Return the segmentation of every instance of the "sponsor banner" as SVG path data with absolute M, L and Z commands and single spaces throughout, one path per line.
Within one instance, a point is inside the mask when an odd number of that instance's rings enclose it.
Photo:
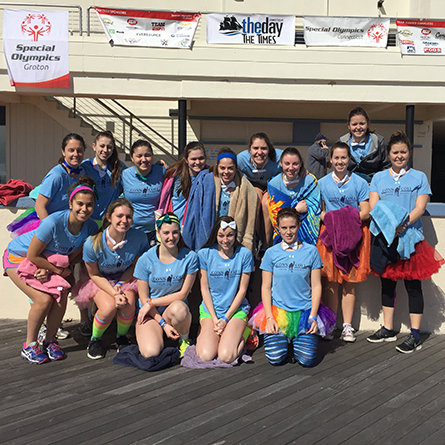
M 398 43 L 401 49 L 401 54 L 422 54 L 445 55 L 445 21 L 431 21 L 409 20 L 396 20 L 397 30 L 397 35 Z
M 206 16 L 207 24 L 207 43 L 247 44 L 250 45 L 288 45 L 293 46 L 295 43 L 295 16 L 256 15 L 236 14 L 209 14 Z
M 152 47 L 190 48 L 201 14 L 197 13 L 164 12 L 139 10 L 113 9 L 94 7 L 97 14 L 109 41 L 113 45 Z
M 68 24 L 68 11 L 46 11 L 5 9 L 3 24 L 3 45 L 9 79 L 12 86 L 20 87 L 69 88 Z
M 338 46 L 361 47 L 386 47 L 387 44 L 390 22 L 390 18 L 358 18 L 336 17 L 303 17 L 304 37 L 307 46 Z

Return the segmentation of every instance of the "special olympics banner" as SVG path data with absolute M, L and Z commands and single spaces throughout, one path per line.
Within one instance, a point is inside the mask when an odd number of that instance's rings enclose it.
M 256 44 L 267 45 L 288 45 L 293 46 L 295 43 L 295 16 L 257 15 L 235 14 L 207 14 L 207 43 L 247 44 L 250 45 Z
M 402 54 L 413 54 L 420 55 L 424 54 L 433 55 L 445 55 L 445 21 L 425 21 L 403 20 L 396 20 L 398 41 Z
M 95 7 L 95 10 L 106 34 L 110 44 L 129 46 L 158 47 L 190 48 L 201 14 L 197 13 L 166 12 L 139 10 L 114 9 Z
M 307 46 L 333 46 L 366 47 L 386 47 L 388 37 L 390 22 L 390 18 L 358 18 L 336 17 L 303 17 L 304 37 Z
M 3 45 L 7 68 L 11 86 L 22 87 L 65 88 L 69 87 L 68 25 L 68 11 L 46 11 L 5 9 L 3 24 Z

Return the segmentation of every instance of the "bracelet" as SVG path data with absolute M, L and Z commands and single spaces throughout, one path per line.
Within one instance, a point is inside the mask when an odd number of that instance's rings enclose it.
M 267 317 L 266 320 L 270 320 L 274 321 L 274 318 L 272 317 Z
M 158 322 L 161 327 L 161 328 L 165 328 L 164 327 L 167 323 L 164 318 L 160 318 L 162 319 Z
M 226 316 L 222 316 L 221 319 L 223 319 L 227 324 L 229 322 L 228 318 Z
M 317 322 L 317 318 L 316 317 L 311 315 L 312 316 L 307 317 L 310 319 L 316 322 Z
M 147 302 L 150 306 L 151 309 L 153 307 L 152 300 L 151 298 L 150 298 L 146 300 L 146 304 Z
M 118 285 L 122 286 L 123 284 L 123 283 L 119 281 L 115 284 Z

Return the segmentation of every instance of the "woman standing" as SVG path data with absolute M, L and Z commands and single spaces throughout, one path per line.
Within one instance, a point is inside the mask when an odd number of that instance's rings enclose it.
M 341 142 L 336 142 L 330 150 L 330 156 L 333 172 L 318 181 L 321 194 L 321 218 L 324 223 L 321 228 L 317 247 L 323 262 L 322 276 L 327 277 L 327 285 L 324 289 L 324 301 L 336 314 L 338 309 L 338 286 L 342 285 L 342 298 L 341 302 L 343 318 L 343 330 L 340 338 L 347 342 L 355 342 L 356 339 L 352 325 L 352 320 L 355 303 L 355 283 L 365 281 L 370 272 L 369 262 L 370 250 L 370 233 L 368 227 L 362 223 L 369 219 L 369 187 L 365 180 L 347 170 L 351 156 L 349 146 Z
M 58 299 L 49 291 L 42 291 L 41 287 L 51 282 L 55 276 L 66 278 L 71 275 L 70 265 L 74 263 L 79 255 L 86 238 L 97 230 L 97 226 L 95 222 L 89 219 L 93 212 L 95 204 L 94 180 L 86 177 L 80 177 L 79 182 L 68 189 L 68 203 L 70 210 L 54 213 L 45 218 L 36 230 L 24 234 L 10 242 L 4 254 L 3 261 L 5 272 L 15 284 L 32 302 L 28 317 L 27 336 L 21 352 L 23 358 L 34 364 L 39 364 L 52 360 L 59 360 L 66 357 L 56 340 L 56 333 L 65 312 L 67 300 L 67 291 L 62 291 Z M 17 269 L 26 258 L 36 270 L 30 282 L 22 281 L 18 274 Z M 42 352 L 37 342 L 38 330 L 47 316 L 47 330 Z M 68 267 L 62 267 L 49 261 L 50 255 L 56 254 L 69 257 Z M 33 277 L 39 282 L 32 281 Z
M 140 257 L 135 268 L 134 275 L 138 280 L 139 304 L 140 308 L 136 326 L 136 336 L 140 354 L 146 358 L 159 355 L 164 347 L 163 333 L 172 340 L 179 339 L 179 348 L 182 356 L 189 344 L 189 333 L 191 322 L 191 314 L 186 301 L 195 280 L 198 269 L 198 259 L 196 253 L 186 248 L 182 239 L 179 219 L 172 213 L 168 213 L 156 220 L 157 232 L 161 244 L 152 248 Z
M 138 140 L 131 146 L 130 155 L 134 166 L 123 171 L 122 176 L 125 197 L 130 201 L 134 208 L 134 227 L 143 230 L 146 234 L 150 245 L 156 244 L 155 217 L 155 211 L 158 207 L 165 173 L 165 167 L 153 163 L 153 154 L 151 145 L 148 141 Z
M 339 141 L 348 144 L 352 155 L 349 163 L 348 170 L 358 174 L 364 178 L 369 184 L 374 174 L 388 168 L 390 163 L 387 157 L 386 142 L 382 136 L 369 130 L 370 120 L 365 110 L 359 106 L 350 111 L 347 122 L 349 133 L 340 137 Z
M 200 269 L 200 277 L 203 302 L 200 307 L 200 333 L 197 339 L 196 354 L 202 361 L 209 361 L 217 357 L 223 362 L 231 363 L 241 354 L 245 341 L 243 337 L 247 321 L 247 315 L 250 309 L 246 296 L 250 275 L 254 268 L 253 255 L 246 247 L 240 246 L 236 240 L 236 223 L 232 217 L 222 216 L 216 221 L 208 241 L 198 253 Z
M 86 241 L 83 250 L 83 257 L 90 279 L 81 286 L 75 299 L 76 303 L 81 309 L 89 306 L 92 299 L 97 307 L 93 322 L 91 339 L 87 349 L 87 356 L 92 359 L 99 359 L 104 357 L 105 353 L 102 343 L 102 337 L 117 313 L 117 334 L 116 343 L 118 351 L 124 347 L 130 344 L 126 336 L 134 318 L 137 293 L 137 282 L 133 275 L 135 265 L 137 260 L 149 247 L 147 239 L 143 232 L 131 227 L 133 220 L 133 209 L 129 201 L 124 198 L 119 198 L 111 203 L 106 210 L 103 223 L 100 231 Z
M 393 247 L 397 250 L 396 254 L 399 258 L 395 264 L 388 263 L 382 270 L 377 271 L 371 261 L 371 266 L 381 278 L 382 298 L 384 325 L 374 334 L 366 339 L 373 343 L 387 341 L 396 341 L 397 337 L 393 329 L 393 321 L 397 280 L 404 279 L 405 287 L 408 294 L 411 331 L 409 335 L 396 349 L 403 353 L 410 353 L 421 348 L 420 329 L 424 305 L 421 280 L 429 279 L 445 262 L 435 249 L 430 246 L 424 238 L 421 218 L 425 210 L 431 190 L 425 174 L 421 172 L 408 167 L 412 149 L 411 142 L 403 131 L 398 131 L 391 136 L 388 146 L 388 154 L 391 164 L 391 169 L 376 174 L 373 178 L 370 189 L 371 225 L 371 231 L 374 235 L 378 234 L 373 227 L 374 222 L 380 223 L 387 213 L 391 212 L 390 222 L 403 212 L 400 225 L 394 228 L 395 232 Z M 373 239 L 371 260 L 374 254 L 375 244 Z M 383 257 L 380 251 L 378 257 Z

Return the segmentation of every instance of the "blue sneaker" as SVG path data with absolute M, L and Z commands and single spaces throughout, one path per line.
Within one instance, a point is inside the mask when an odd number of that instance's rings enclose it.
M 48 356 L 42 351 L 37 343 L 29 345 L 30 346 L 26 347 L 24 342 L 21 353 L 21 357 L 27 361 L 32 364 L 42 364 L 48 362 L 49 360 Z
M 52 341 L 52 342 L 43 344 L 43 349 L 47 356 L 48 356 L 49 360 L 53 361 L 62 360 L 66 358 L 66 356 L 62 349 L 56 341 Z

